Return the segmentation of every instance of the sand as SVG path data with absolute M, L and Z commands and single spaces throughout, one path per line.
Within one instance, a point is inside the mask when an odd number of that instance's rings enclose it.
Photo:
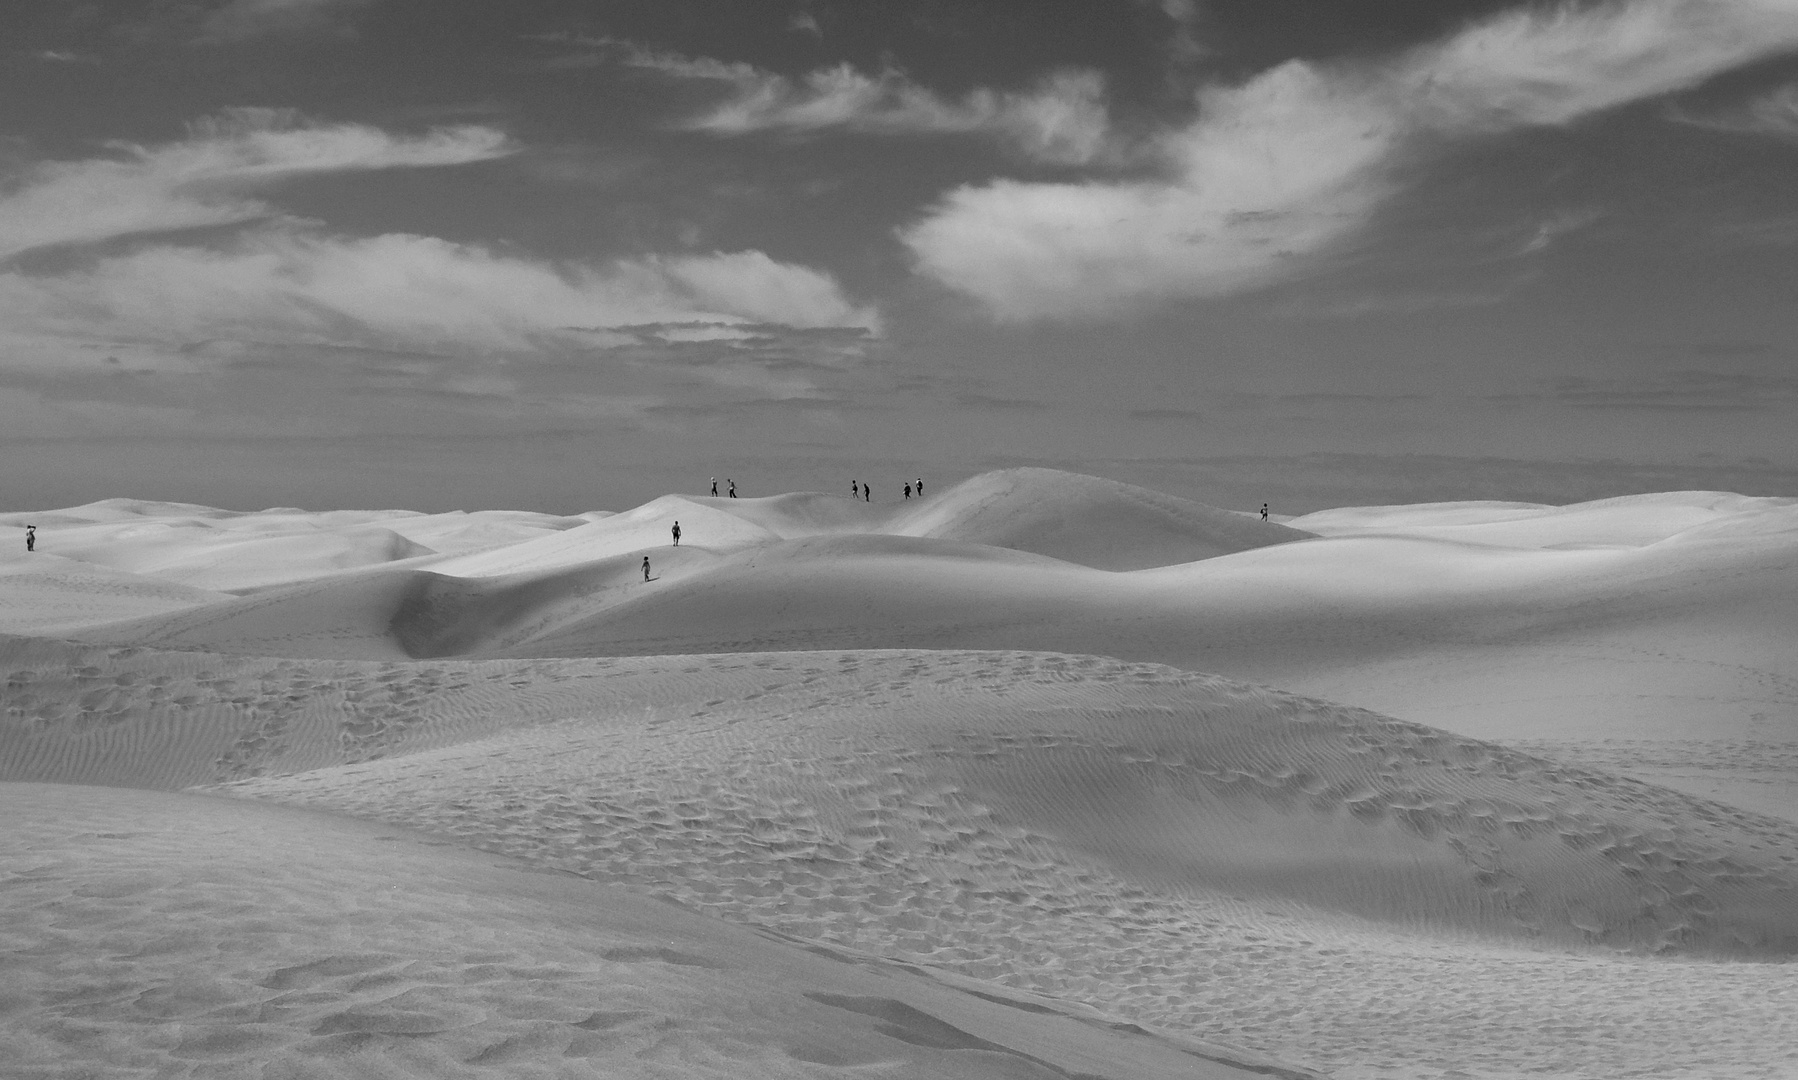
M 1562 507 L 1480 503 L 1337 509 L 1280 525 L 1095 478 L 1013 469 L 908 503 L 867 504 L 815 493 L 749 500 L 670 496 L 618 515 L 251 512 L 120 501 L 0 519 L 39 524 L 39 552 L 0 557 L 0 798 L 14 827 L 0 849 L 8 947 L 26 961 L 0 998 L 0 1043 L 29 1075 L 911 1076 L 1776 1077 L 1798 1074 L 1798 686 L 1791 682 L 1798 502 L 1689 491 Z

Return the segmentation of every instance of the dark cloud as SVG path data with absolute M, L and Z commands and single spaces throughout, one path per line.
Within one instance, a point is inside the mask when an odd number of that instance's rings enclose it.
M 1050 406 L 1040 401 L 1018 398 L 1011 398 L 981 393 L 965 392 L 956 394 L 953 399 L 956 404 L 966 408 L 993 411 L 1023 411 L 1034 412 L 1047 410 Z
M 1751 411 L 1772 409 L 1798 402 L 1798 376 L 1787 376 L 1688 370 L 1665 373 L 1599 378 L 1573 376 L 1554 379 L 1544 391 L 1535 394 L 1499 396 L 1496 401 L 1545 401 L 1583 409 L 1686 411 Z

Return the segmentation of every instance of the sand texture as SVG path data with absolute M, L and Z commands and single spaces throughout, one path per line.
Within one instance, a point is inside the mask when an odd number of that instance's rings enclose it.
M 41 550 L 0 557 L 0 889 L 10 974 L 0 991 L 0 1048 L 25 1076 L 705 1076 L 1556 1078 L 1793 1077 L 1798 1061 L 1798 501 L 1687 491 L 1563 507 L 1478 503 L 1336 509 L 1281 525 L 1091 477 L 1011 469 L 906 504 L 807 493 L 738 500 L 668 496 L 622 514 L 227 511 L 119 500 L 35 515 Z

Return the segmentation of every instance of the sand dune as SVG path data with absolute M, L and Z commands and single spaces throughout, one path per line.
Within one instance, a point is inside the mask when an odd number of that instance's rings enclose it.
M 45 553 L 26 556 L 23 551 L 0 554 L 0 592 L 5 602 L 0 605 L 0 628 L 7 632 L 55 634 L 88 626 L 122 622 L 150 615 L 185 610 L 230 600 L 226 594 Z
M 1183 1076 L 1319 1067 L 1340 1078 L 1786 1076 L 1798 1067 L 1789 978 L 1798 936 L 1798 501 L 1687 491 L 1559 507 L 1505 503 L 1343 508 L 1276 524 L 1094 478 L 1008 469 L 911 502 L 863 503 L 817 492 L 741 500 L 669 496 L 619 514 L 230 511 L 118 500 L 0 520 L 40 526 L 40 551 L 0 557 L 0 782 L 207 791 L 349 814 L 379 828 L 264 805 L 237 820 L 214 799 L 0 785 L 23 825 L 0 857 L 0 884 L 31 900 L 9 926 L 32 963 L 23 997 L 0 996 L 0 1039 L 38 1070 L 234 1070 L 253 1060 L 331 1075 L 632 1075 L 661 1048 L 686 1070 L 778 1075 Z M 392 872 L 414 895 L 376 911 L 376 841 L 410 852 Z M 779 935 L 643 915 L 644 894 Z M 504 865 L 382 831 L 409 828 L 523 861 Z M 313 930 L 277 941 L 263 912 L 279 909 Z M 768 973 L 767 1007 L 740 1004 L 756 970 Z M 638 1004 L 605 1004 L 626 983 Z
M 1785 629 L 1797 600 L 1798 508 L 1792 501 L 1689 491 L 1561 507 L 1476 503 L 1335 510 L 1298 521 L 1321 536 L 1121 574 L 1029 553 L 1030 530 L 1003 537 L 987 525 L 1019 520 L 1087 521 L 1102 502 L 1129 522 L 1127 488 L 1074 477 L 1061 500 L 1049 474 L 1027 470 L 985 476 L 924 500 L 884 507 L 816 493 L 737 500 L 670 496 L 624 514 L 552 519 L 501 518 L 490 527 L 529 532 L 528 538 L 477 550 L 376 563 L 257 591 L 240 599 L 164 593 L 138 580 L 110 596 L 0 603 L 0 629 L 71 634 L 92 640 L 311 658 L 606 655 L 840 648 L 1004 648 L 1092 654 L 1168 664 L 1272 684 L 1615 770 L 1798 820 L 1798 732 L 1782 720 L 1798 708 L 1798 643 Z M 380 527 L 442 542 L 452 519 L 397 515 Z M 1010 548 L 901 532 L 951 532 L 950 516 Z M 1014 492 L 1028 488 L 1033 517 L 1005 518 Z M 1258 533 L 1269 527 L 1247 516 L 1199 510 Z M 1133 527 L 1085 534 L 1115 541 L 1156 532 Z M 668 546 L 667 528 L 680 519 L 688 538 L 679 550 Z M 642 555 L 651 555 L 656 581 L 641 583 Z M 348 516 L 346 529 L 373 528 L 368 515 Z
M 1323 1066 L 1337 1076 L 1440 1075 L 1448 1068 L 1571 1065 L 1563 1075 L 1607 1076 L 1671 1061 L 1696 1076 L 1719 1061 L 1741 1076 L 1790 1049 L 1792 1017 L 1778 1002 L 1787 966 L 1653 960 L 1653 953 L 1774 959 L 1798 951 L 1798 826 L 1361 712 L 1167 668 L 1041 654 L 916 652 L 367 664 L 114 649 L 11 638 L 5 656 L 16 714 L 0 776 L 165 787 L 211 782 L 236 795 L 327 808 L 458 838 L 535 863 L 635 887 L 726 918 L 1099 1007 L 1108 1013 Z M 1540 1024 L 1636 1033 L 1625 1048 L 1608 1039 L 1532 1047 Z M 1675 990 L 1706 1019 L 1701 1030 L 1642 1005 Z M 1476 1006 L 1510 1019 L 1471 1033 L 1463 1019 Z M 1413 1072 L 1367 1067 L 1397 1055 Z
M 900 534 L 956 540 L 1028 551 L 1104 570 L 1132 570 L 1190 562 L 1238 551 L 1307 538 L 1307 532 L 1119 482 L 1041 468 L 1022 468 L 982 474 L 908 510 L 895 520 L 891 530 Z
M 1275 896 L 1388 922 L 1632 948 L 1798 954 L 1798 867 L 1798 827 L 1540 760 L 1400 721 L 1168 668 L 1038 654 L 895 653 L 763 654 L 749 663 L 713 658 L 375 666 L 98 649 L 14 639 L 9 687 L 23 732 L 10 741 L 0 777 L 165 787 L 311 769 L 452 748 L 502 735 L 515 761 L 528 741 L 546 764 L 600 754 L 577 767 L 595 775 L 625 767 L 705 772 L 718 754 L 738 773 L 753 752 L 755 784 L 798 789 L 821 783 L 806 817 L 849 814 L 841 788 L 864 783 L 793 763 L 835 745 L 857 775 L 886 773 L 909 792 L 963 790 L 1025 830 L 1056 836 L 1119 864 L 1141 863 L 1149 879 Z M 603 745 L 566 725 L 523 734 L 567 710 L 596 719 Z M 908 750 L 897 754 L 861 732 L 904 731 Z M 627 752 L 615 729 L 657 732 Z M 712 717 L 729 702 L 724 729 Z
M 626 891 L 385 827 L 302 811 L 201 797 L 41 785 L 0 785 L 0 858 L 10 898 L 0 914 L 9 949 L 4 1035 L 8 1076 L 559 1076 L 772 1078 L 879 1075 L 920 1080 L 1092 1076 L 1205 1080 L 1309 1074 L 1254 1054 L 1114 1022 L 1092 1011 L 838 949 L 810 946 L 708 919 Z M 71 958 L 65 944 L 88 937 L 108 943 L 103 953 Z

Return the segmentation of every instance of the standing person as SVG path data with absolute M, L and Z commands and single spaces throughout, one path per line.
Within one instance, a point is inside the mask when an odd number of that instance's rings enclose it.
M 645 582 L 650 581 L 651 567 L 649 556 L 644 556 L 642 563 L 642 569 Z
M 915 485 L 916 493 L 921 499 L 923 492 L 923 486 L 921 477 L 916 480 Z
M 35 525 L 26 525 L 25 539 L 26 547 L 28 553 L 35 551 Z
M 904 486 L 904 498 L 908 500 L 912 497 L 912 486 L 908 481 Z
M 1265 524 L 1269 519 L 1269 504 L 1264 502 L 1260 511 L 1260 518 Z
M 733 479 L 727 478 L 728 494 L 729 498 L 737 498 L 736 486 Z
M 678 546 L 682 534 L 679 522 L 676 520 L 673 524 L 672 530 L 673 546 Z
M 716 497 L 718 494 L 718 485 L 715 477 L 711 477 L 711 488 L 710 493 L 712 497 Z
M 860 497 L 859 482 L 852 479 L 852 500 Z
M 871 489 L 869 485 L 863 485 L 862 490 L 863 498 L 865 502 L 871 501 Z

